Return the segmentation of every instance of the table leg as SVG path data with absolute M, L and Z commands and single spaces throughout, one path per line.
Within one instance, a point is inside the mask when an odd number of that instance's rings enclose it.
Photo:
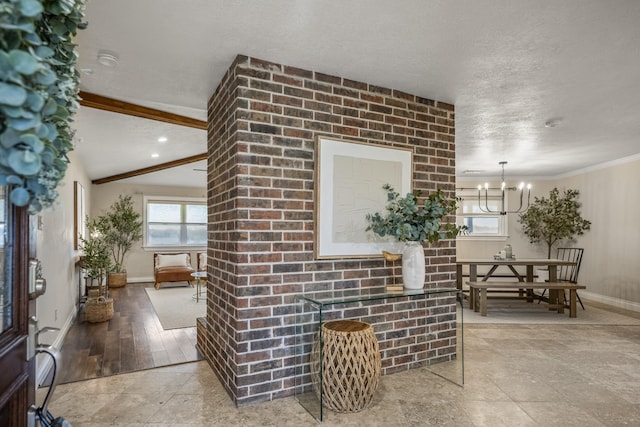
M 500 265 L 493 265 L 490 270 L 486 273 L 482 279 L 482 281 L 487 281 L 499 266 Z
M 576 304 L 577 303 L 576 299 L 577 293 L 575 289 L 570 289 L 570 315 L 569 317 L 573 318 L 577 317 L 577 313 Z
M 524 280 L 526 282 L 533 282 L 533 265 L 526 265 L 526 274 Z M 533 303 L 533 298 L 534 296 L 533 289 L 526 289 L 527 302 Z M 518 275 L 519 279 L 523 279 L 519 276 Z
M 475 311 L 476 297 L 476 292 L 475 288 L 470 287 L 469 298 L 469 307 Z
M 561 314 L 564 313 L 564 291 L 556 289 L 549 289 L 549 310 L 557 310 L 557 312 Z M 548 265 L 549 277 L 549 283 L 557 283 L 557 265 Z

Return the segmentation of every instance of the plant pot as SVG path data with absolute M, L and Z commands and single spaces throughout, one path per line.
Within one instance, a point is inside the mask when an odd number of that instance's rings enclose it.
M 125 286 L 127 282 L 127 273 L 125 272 L 110 272 L 108 275 L 108 284 L 110 288 L 117 288 Z
M 112 298 L 107 298 L 100 296 L 101 297 L 88 299 L 85 305 L 85 320 L 90 323 L 94 323 L 106 321 L 112 318 L 114 311 Z
M 424 288 L 426 270 L 425 269 L 425 256 L 422 244 L 415 242 L 407 242 L 403 251 L 402 260 L 402 270 L 403 284 L 406 289 L 420 289 Z
M 97 291 L 98 295 L 104 295 L 106 289 L 105 282 L 105 278 L 95 278 L 85 277 L 85 291 L 86 295 L 89 295 L 91 291 Z

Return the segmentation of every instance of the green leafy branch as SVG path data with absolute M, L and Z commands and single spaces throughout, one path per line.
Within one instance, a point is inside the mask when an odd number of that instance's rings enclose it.
M 84 0 L 41 1 L 37 0 L 8 0 L 0 3 L 0 185 L 11 185 L 10 201 L 17 206 L 29 206 L 30 213 L 36 213 L 52 204 L 58 195 L 56 188 L 64 176 L 68 163 L 67 153 L 73 149 L 72 141 L 74 133 L 70 126 L 71 119 L 78 106 L 79 75 L 75 68 L 76 60 L 75 45 L 72 41 L 78 30 L 86 27 L 84 20 Z
M 381 237 L 390 236 L 399 241 L 403 242 L 410 241 L 436 243 L 441 239 L 453 238 L 466 228 L 465 226 L 458 226 L 454 223 L 448 223 L 442 222 L 447 216 L 454 215 L 457 207 L 456 200 L 445 197 L 441 190 L 427 196 L 420 207 L 419 202 L 422 192 L 417 190 L 402 197 L 388 183 L 382 187 L 387 193 L 387 202 L 384 213 L 366 214 L 368 224 L 367 231 L 371 230 Z

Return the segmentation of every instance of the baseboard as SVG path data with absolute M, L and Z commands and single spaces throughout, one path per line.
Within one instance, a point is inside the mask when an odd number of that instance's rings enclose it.
M 149 276 L 151 277 L 128 277 L 127 280 L 128 283 L 141 283 L 146 282 L 146 283 L 150 282 L 154 282 L 155 280 L 154 276 Z
M 36 379 L 36 383 L 38 387 L 45 383 L 48 378 L 53 365 L 53 359 L 45 354 L 42 359 L 44 362 L 40 365 L 37 366 Z M 56 339 L 51 346 L 57 349 L 61 349 L 64 339 L 71 327 L 78 311 L 78 307 L 74 305 L 74 308 L 66 320 L 63 326 L 57 335 Z
M 615 307 L 625 309 L 631 311 L 640 312 L 640 303 L 607 296 L 581 290 L 578 294 L 588 300 L 605 304 Z

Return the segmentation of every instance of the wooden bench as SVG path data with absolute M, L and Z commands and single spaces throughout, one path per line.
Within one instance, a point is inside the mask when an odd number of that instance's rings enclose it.
M 469 295 L 470 306 L 476 312 L 480 312 L 481 316 L 487 316 L 487 289 L 527 289 L 530 301 L 533 289 L 565 290 L 569 290 L 570 294 L 569 301 L 569 317 L 573 318 L 577 317 L 576 302 L 577 289 L 586 289 L 586 286 L 567 282 L 507 282 L 485 281 L 468 281 L 467 283 L 470 289 L 470 297 Z M 549 300 L 550 308 L 556 308 L 558 313 L 564 313 L 565 305 L 558 295 L 558 301 Z M 557 292 L 557 294 L 564 295 L 564 293 Z

